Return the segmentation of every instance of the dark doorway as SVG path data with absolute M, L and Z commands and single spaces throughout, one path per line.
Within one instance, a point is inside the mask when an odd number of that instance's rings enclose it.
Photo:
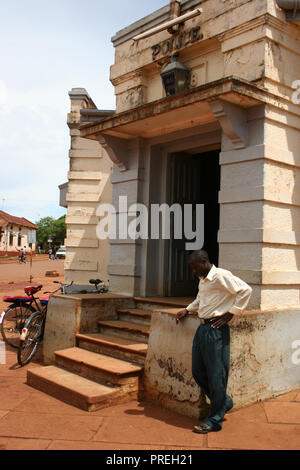
M 170 199 L 170 205 L 176 203 L 182 206 L 185 204 L 204 204 L 204 248 L 208 253 L 213 264 L 218 265 L 219 252 L 217 239 L 219 227 L 219 207 L 218 198 L 220 187 L 220 171 L 219 158 L 220 150 L 201 153 L 177 153 L 170 156 L 169 191 Z M 187 262 L 192 251 L 186 251 L 186 242 L 189 242 L 184 237 L 180 240 L 176 240 L 173 235 L 170 241 L 168 253 L 168 264 L 169 268 L 168 281 L 168 296 L 176 297 L 191 296 L 196 295 L 199 281 L 193 276 Z

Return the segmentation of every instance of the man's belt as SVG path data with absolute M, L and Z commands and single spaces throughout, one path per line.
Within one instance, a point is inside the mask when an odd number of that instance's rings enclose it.
M 200 324 L 203 325 L 210 323 L 211 323 L 212 319 L 213 321 L 213 322 L 217 320 L 217 317 L 213 317 L 211 318 L 205 319 L 201 318 L 200 320 Z

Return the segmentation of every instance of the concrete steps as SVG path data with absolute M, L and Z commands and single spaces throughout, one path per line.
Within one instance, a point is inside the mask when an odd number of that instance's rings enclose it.
M 130 322 L 138 324 L 147 325 L 149 326 L 151 321 L 151 311 L 143 309 L 118 309 L 117 311 L 119 320 L 127 322 Z
M 136 341 L 148 341 L 150 330 L 150 326 L 131 322 L 127 322 L 119 320 L 113 320 L 109 321 L 105 320 L 106 321 L 99 321 L 98 324 L 99 332 L 110 335 L 130 339 Z
M 138 383 L 138 378 L 142 371 L 143 367 L 135 364 L 112 357 L 75 347 L 55 352 L 55 363 L 60 367 L 94 381 L 100 383 L 107 383 L 110 385 L 120 385 L 128 383 Z
M 133 341 L 129 339 L 116 336 L 112 336 L 100 333 L 92 333 L 88 334 L 76 334 L 76 345 L 80 348 L 101 354 L 105 354 L 109 356 L 116 357 L 120 359 L 127 360 L 143 365 L 145 360 L 148 346 L 146 342 Z
M 129 397 L 133 399 L 137 397 L 137 392 L 124 394 L 121 387 L 116 387 L 100 384 L 55 366 L 40 367 L 27 371 L 27 384 L 58 399 L 81 409 L 88 411 L 94 411 L 117 404 L 128 401 Z
M 152 310 L 158 307 L 159 302 L 144 302 L 140 298 L 135 301 L 137 308 L 121 308 L 117 310 L 117 319 L 105 320 L 98 320 L 98 333 L 77 333 L 75 339 L 76 347 L 55 351 L 55 364 L 51 366 L 35 368 L 27 372 L 27 383 L 32 386 L 65 402 L 88 411 L 93 411 L 141 397 L 143 368 L 147 352 Z

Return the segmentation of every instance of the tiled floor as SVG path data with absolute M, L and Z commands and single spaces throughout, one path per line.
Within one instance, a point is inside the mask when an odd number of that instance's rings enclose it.
M 226 417 L 223 428 L 220 432 L 203 435 L 194 434 L 192 430 L 195 420 L 179 415 L 156 406 L 145 403 L 132 402 L 91 413 L 72 407 L 26 385 L 26 370 L 40 364 L 31 364 L 21 369 L 16 364 L 16 353 L 10 349 L 6 355 L 7 363 L 0 366 L 0 449 L 15 450 L 137 450 L 163 450 L 254 449 L 273 450 L 300 449 L 300 390 L 291 392 L 280 397 L 237 410 L 232 410 Z

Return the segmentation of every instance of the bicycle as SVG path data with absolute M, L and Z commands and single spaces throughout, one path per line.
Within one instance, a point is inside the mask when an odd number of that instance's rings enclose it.
M 39 298 L 40 308 L 36 311 L 28 318 L 19 335 L 19 342 L 17 356 L 18 362 L 20 366 L 24 366 L 30 362 L 35 354 L 43 338 L 48 304 L 50 296 L 54 294 L 60 290 L 64 296 L 66 293 L 66 289 L 72 285 L 73 281 L 70 284 L 66 285 L 58 281 L 53 281 L 54 283 L 61 284 L 59 288 L 51 292 L 44 292 L 49 295 Z
M 37 303 L 37 299 L 33 296 L 42 288 L 42 284 L 37 286 L 29 286 L 24 289 L 26 296 L 7 296 L 3 297 L 3 301 L 10 304 L 2 313 L 0 317 L 0 331 L 3 339 L 6 344 L 14 348 L 18 348 L 20 334 L 28 318 L 35 312 L 40 309 L 39 305 Z
M 22 254 L 18 256 L 19 262 L 19 264 L 24 263 L 26 264 L 26 255 Z
M 93 285 L 94 285 L 96 290 L 92 292 L 90 291 L 85 290 L 81 290 L 77 293 L 81 294 L 84 294 L 99 293 L 99 294 L 106 293 L 110 290 L 109 289 L 108 285 L 104 284 L 106 283 L 100 279 L 92 279 L 88 282 Z M 101 284 L 101 285 L 98 289 L 99 284 Z
M 96 293 L 107 293 L 109 289 L 110 288 L 106 285 L 105 285 L 104 281 L 100 280 L 101 279 L 97 279 L 95 280 L 91 279 L 89 282 L 90 284 L 95 285 L 96 291 Z M 98 290 L 98 286 L 100 283 L 102 284 Z

